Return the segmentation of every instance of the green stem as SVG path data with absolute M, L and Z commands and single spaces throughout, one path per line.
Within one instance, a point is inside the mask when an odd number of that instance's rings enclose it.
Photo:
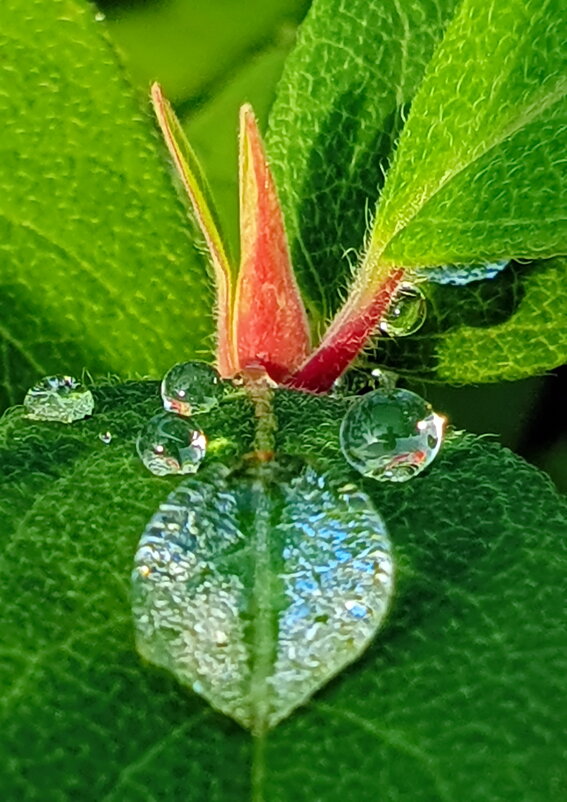
M 273 458 L 275 446 L 275 438 L 276 420 L 273 411 L 272 403 L 273 399 L 273 390 L 263 381 L 251 381 L 245 386 L 254 406 L 257 424 L 254 442 L 254 451 L 259 461 L 267 461 Z
M 252 793 L 251 798 L 251 802 L 265 802 L 264 792 L 265 772 L 266 734 L 262 734 L 253 736 L 252 772 L 251 775 L 251 787 Z

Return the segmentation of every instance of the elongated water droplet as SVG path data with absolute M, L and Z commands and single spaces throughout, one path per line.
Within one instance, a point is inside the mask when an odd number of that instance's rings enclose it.
M 217 464 L 181 484 L 152 517 L 139 543 L 133 575 L 133 608 L 139 652 L 148 660 L 171 671 L 179 681 L 202 695 L 215 707 L 258 733 L 276 724 L 364 650 L 383 620 L 392 592 L 392 563 L 385 525 L 368 497 L 353 485 L 342 485 L 308 467 L 270 464 L 232 471 Z
M 208 411 L 217 405 L 224 392 L 225 386 L 215 368 L 204 362 L 194 361 L 175 364 L 164 376 L 161 385 L 161 392 L 164 408 L 168 411 L 186 416 Z
M 152 417 L 139 435 L 137 441 L 137 447 L 138 453 L 145 466 L 156 475 L 196 473 L 206 454 L 206 438 L 203 432 L 190 420 L 165 412 Z
M 385 317 L 380 323 L 379 328 L 383 333 L 393 337 L 407 336 L 415 333 L 424 323 L 426 316 L 426 300 L 424 294 L 417 286 L 406 283 L 401 283 L 393 297 Z
M 495 262 L 478 265 L 448 265 L 430 268 L 425 268 L 414 271 L 414 275 L 418 278 L 441 284 L 458 286 L 493 278 L 501 272 L 510 263 L 508 259 Z
M 380 481 L 402 482 L 413 478 L 431 463 L 439 451 L 442 442 L 445 419 L 435 413 L 429 403 L 413 392 L 403 389 L 389 391 L 379 390 L 367 394 L 354 403 L 343 419 L 340 432 L 341 449 L 348 462 L 360 473 Z
M 82 419 L 92 414 L 94 407 L 94 401 L 91 391 L 73 377 L 62 375 L 54 375 L 42 379 L 28 390 L 23 402 L 28 418 L 36 420 L 45 420 L 69 423 Z

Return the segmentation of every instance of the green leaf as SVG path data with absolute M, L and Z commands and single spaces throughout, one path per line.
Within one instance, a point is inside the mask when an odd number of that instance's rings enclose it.
M 532 258 L 565 252 L 565 194 L 561 178 L 565 112 L 564 102 L 555 102 L 563 87 L 558 3 L 507 3 L 497 9 L 467 0 L 441 40 L 455 5 L 406 4 L 401 13 L 396 4 L 366 3 L 356 6 L 318 0 L 306 19 L 299 44 L 289 59 L 272 114 L 270 144 L 292 243 L 293 259 L 317 322 L 335 310 L 357 256 L 343 258 L 344 251 L 361 252 L 367 229 L 367 210 L 374 205 L 397 138 L 404 128 L 380 202 L 372 248 L 388 262 L 407 266 L 490 261 L 503 257 Z M 438 381 L 490 381 L 534 375 L 563 363 L 567 354 L 564 320 L 565 281 L 560 262 L 537 261 L 527 267 L 518 266 L 496 281 L 464 288 L 427 288 L 431 299 L 428 326 L 406 341 L 380 341 L 377 362 L 418 377 Z
M 58 0 L 49 3 L 7 0 L 0 7 L 0 113 L 2 117 L 2 157 L 0 161 L 0 237 L 3 267 L 0 282 L 0 348 L 5 366 L 0 402 L 21 400 L 24 388 L 41 374 L 88 369 L 94 373 L 118 372 L 124 375 L 159 375 L 177 359 L 197 354 L 208 356 L 211 350 L 212 300 L 203 261 L 191 243 L 185 212 L 174 195 L 164 147 L 154 132 L 145 97 L 134 97 L 90 3 Z
M 564 153 L 567 142 L 566 62 L 562 46 L 566 32 L 559 0 L 515 0 L 493 7 L 479 0 L 465 0 L 430 63 L 414 101 L 381 197 L 369 250 L 392 264 L 406 266 L 479 263 L 505 258 L 528 259 L 557 256 L 567 251 L 567 230 Z
M 384 3 L 377 0 L 355 0 L 346 4 L 339 0 L 315 0 L 302 26 L 298 44 L 287 61 L 271 116 L 268 147 L 284 210 L 294 265 L 315 319 L 322 320 L 336 308 L 356 257 L 345 257 L 346 251 L 360 252 L 368 225 L 368 213 L 375 205 L 394 144 L 400 132 L 410 102 L 422 78 L 428 62 L 457 0 L 422 0 L 418 3 Z
M 567 281 L 567 259 L 538 260 L 530 265 L 511 265 L 500 277 L 462 287 L 445 287 L 430 285 L 424 287 L 428 298 L 428 314 L 425 325 L 416 335 L 400 340 L 378 339 L 370 358 L 380 364 L 385 364 L 407 377 L 433 381 L 445 381 L 459 384 L 513 380 L 545 373 L 551 368 L 567 363 L 567 307 L 565 300 Z
M 561 798 L 564 779 L 562 740 L 567 669 L 563 616 L 566 564 L 567 507 L 543 475 L 496 444 L 466 436 L 451 436 L 430 469 L 404 485 L 363 484 L 386 521 L 395 550 L 397 591 L 388 624 L 364 657 L 269 735 L 263 751 L 255 750 L 245 732 L 176 684 L 170 676 L 143 663 L 135 653 L 130 609 L 129 576 L 136 544 L 150 516 L 178 482 L 150 475 L 135 456 L 135 432 L 160 407 L 156 383 L 97 388 L 95 416 L 71 425 L 27 421 L 16 408 L 0 421 L 0 500 L 4 540 L 0 602 L 2 696 L 1 752 L 4 756 L 3 797 L 8 800 L 157 800 L 322 800 L 412 799 L 418 802 L 453 799 L 546 802 Z M 277 450 L 352 476 L 339 452 L 338 427 L 349 401 L 281 391 L 276 395 Z M 232 398 L 198 419 L 208 435 L 214 459 L 229 464 L 251 448 L 254 416 L 244 399 Z M 112 442 L 105 446 L 97 434 L 112 431 Z
M 241 0 L 227 0 L 202 4 L 190 3 L 185 0 L 167 0 L 167 2 L 144 2 L 136 4 L 131 8 L 123 7 L 108 13 L 108 24 L 114 40 L 124 52 L 130 71 L 136 80 L 142 87 L 157 79 L 163 85 L 165 94 L 174 102 L 183 104 L 186 114 L 190 108 L 197 110 L 202 104 L 212 100 L 245 64 L 264 50 L 286 41 L 306 11 L 310 0 L 248 0 L 244 14 Z

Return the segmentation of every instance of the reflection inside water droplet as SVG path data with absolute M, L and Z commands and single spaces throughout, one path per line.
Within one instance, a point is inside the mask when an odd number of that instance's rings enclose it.
M 58 421 L 64 423 L 70 423 L 84 418 L 92 414 L 94 407 L 94 401 L 91 391 L 73 377 L 64 375 L 54 375 L 42 379 L 29 389 L 24 399 L 24 405 L 28 418 L 38 420 Z
M 144 465 L 155 475 L 178 474 L 188 474 L 197 472 L 205 456 L 207 441 L 203 432 L 190 420 L 165 412 L 152 417 L 140 433 L 137 440 L 137 451 Z
M 168 411 L 185 416 L 209 411 L 218 404 L 225 390 L 225 385 L 214 367 L 204 362 L 193 361 L 175 364 L 164 376 L 161 385 L 161 392 L 164 408 Z
M 408 336 L 415 333 L 424 323 L 427 311 L 425 296 L 419 287 L 408 283 L 401 283 L 393 297 L 384 319 L 380 322 L 379 327 L 381 332 L 393 337 Z
M 425 280 L 440 284 L 459 286 L 479 281 L 491 279 L 496 276 L 510 264 L 510 260 L 502 260 L 486 264 L 472 265 L 447 265 L 429 268 L 424 268 L 413 271 L 416 278 Z
M 434 460 L 441 446 L 445 420 L 434 412 L 430 405 L 418 395 L 407 390 L 400 389 L 388 391 L 378 390 L 361 397 L 349 410 L 342 421 L 340 432 L 341 449 L 349 464 L 362 474 L 381 481 L 404 482 L 416 476 Z

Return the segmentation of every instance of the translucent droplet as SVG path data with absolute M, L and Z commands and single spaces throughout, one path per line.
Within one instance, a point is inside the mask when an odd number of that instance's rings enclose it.
M 364 650 L 384 618 L 392 592 L 393 570 L 389 541 L 383 522 L 367 495 L 351 484 L 345 485 L 302 465 L 283 466 L 272 463 L 232 472 L 217 463 L 177 487 L 150 521 L 138 545 L 133 576 L 133 610 L 139 651 L 146 659 L 171 671 L 179 681 L 205 697 L 212 705 L 258 733 L 276 724 Z
M 138 436 L 137 445 L 138 454 L 147 468 L 156 475 L 196 473 L 205 456 L 207 442 L 204 433 L 188 419 L 165 412 L 152 417 Z
M 54 375 L 42 379 L 28 390 L 23 402 L 28 418 L 36 420 L 45 420 L 69 423 L 82 419 L 92 414 L 94 407 L 94 401 L 91 391 L 73 377 L 62 375 Z
M 97 22 L 101 22 L 105 21 L 106 17 L 106 15 L 102 12 L 97 12 L 95 15 L 95 21 Z
M 445 419 L 435 413 L 429 403 L 416 394 L 404 389 L 387 391 L 378 390 L 361 397 L 349 410 L 342 421 L 340 432 L 341 449 L 348 462 L 360 473 L 380 481 L 402 482 L 413 478 L 431 463 L 439 451 L 442 442 Z
M 164 376 L 161 385 L 161 392 L 164 408 L 168 411 L 186 416 L 208 411 L 217 405 L 224 392 L 225 386 L 215 368 L 204 362 L 193 361 L 175 364 Z
M 354 396 L 360 395 L 366 392 L 380 388 L 383 389 L 394 389 L 398 376 L 393 372 L 384 370 L 380 368 L 374 368 L 370 370 L 359 367 L 355 367 L 340 376 L 333 384 L 331 392 L 333 396 L 341 398 L 348 398 Z
M 107 431 L 99 433 L 99 438 L 103 443 L 107 445 L 111 443 L 112 439 L 112 434 L 110 431 Z
M 509 260 L 501 260 L 501 261 L 479 265 L 448 265 L 430 268 L 425 268 L 414 271 L 414 275 L 418 278 L 440 284 L 459 286 L 468 284 L 473 282 L 491 279 L 500 273 L 510 263 Z
M 416 332 L 424 323 L 426 316 L 426 300 L 424 294 L 417 286 L 406 283 L 401 283 L 393 297 L 385 317 L 380 323 L 379 328 L 383 333 L 393 337 L 407 336 Z

